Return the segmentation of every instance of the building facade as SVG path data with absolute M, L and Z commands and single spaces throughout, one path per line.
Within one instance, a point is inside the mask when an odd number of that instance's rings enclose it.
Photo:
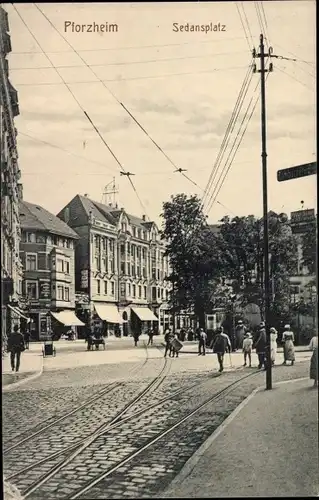
M 163 332 L 171 323 L 171 317 L 168 311 L 169 285 L 165 278 L 168 274 L 168 261 L 165 255 L 165 247 L 160 237 L 159 229 L 154 222 L 147 222 L 145 217 L 139 218 L 131 215 L 113 205 L 105 205 L 91 200 L 85 196 L 77 195 L 57 215 L 78 234 L 79 239 L 76 244 L 75 253 L 76 270 L 75 285 L 78 296 L 84 298 L 79 305 L 82 319 L 93 328 L 97 327 L 108 333 L 128 335 L 137 332 L 141 333 L 151 327 Z
M 22 232 L 20 248 L 20 258 L 25 269 L 22 290 L 26 302 L 25 308 L 29 315 L 31 336 L 32 340 L 40 340 L 47 337 L 48 332 L 52 329 L 54 333 L 62 333 L 64 327 L 83 325 L 75 316 L 75 270 L 74 243 L 78 238 L 77 234 L 66 224 L 54 215 L 37 205 L 21 201 L 19 208 Z
M 2 337 L 5 337 L 15 324 L 19 324 L 20 319 L 23 315 L 21 311 L 21 301 L 23 270 L 19 256 L 20 229 L 19 214 L 19 202 L 22 198 L 22 186 L 19 181 L 21 174 L 18 163 L 17 132 L 14 122 L 14 118 L 19 115 L 19 108 L 17 92 L 9 81 L 9 67 L 7 56 L 11 51 L 11 42 L 9 32 L 8 13 L 0 6 L 0 129 L 1 167 L 1 270 L 2 306 L 1 313 Z

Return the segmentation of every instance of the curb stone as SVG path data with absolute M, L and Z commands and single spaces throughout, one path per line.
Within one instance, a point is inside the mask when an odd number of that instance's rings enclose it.
M 244 399 L 204 442 L 186 462 L 180 471 L 165 489 L 159 497 L 160 499 L 168 498 L 173 488 L 178 488 L 194 469 L 199 461 L 206 451 L 212 444 L 215 440 L 226 428 L 243 409 L 257 393 L 265 389 L 264 385 L 256 388 Z M 272 385 L 277 386 L 300 381 L 309 380 L 309 377 L 302 377 L 298 378 L 277 382 Z
M 26 377 L 18 381 L 11 384 L 6 385 L 2 388 L 2 392 L 8 392 L 13 389 L 33 380 L 41 376 L 43 372 L 44 366 L 44 362 L 42 357 L 42 362 L 41 367 L 39 371 L 34 373 L 28 377 Z
M 3 483 L 4 499 L 5 500 L 23 500 L 23 498 L 21 495 L 21 494 L 17 488 L 13 485 L 8 482 L 4 479 Z

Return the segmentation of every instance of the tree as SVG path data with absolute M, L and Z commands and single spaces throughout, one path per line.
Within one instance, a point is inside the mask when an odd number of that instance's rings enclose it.
M 168 279 L 172 283 L 171 306 L 173 311 L 192 310 L 199 318 L 201 324 L 203 324 L 205 310 L 209 307 L 211 295 L 210 288 L 211 283 L 219 272 L 218 263 L 218 255 L 214 255 L 210 250 L 213 243 L 213 236 L 207 224 L 205 216 L 202 211 L 200 199 L 196 196 L 187 196 L 183 193 L 171 197 L 171 201 L 163 203 L 163 211 L 161 215 L 163 223 L 162 239 L 166 240 L 167 244 L 166 250 L 172 271 Z
M 307 267 L 310 274 L 315 274 L 316 272 L 317 242 L 316 225 L 315 221 L 311 226 L 309 231 L 308 231 L 301 237 L 302 243 L 302 254 L 303 264 Z
M 264 255 L 263 232 L 263 220 L 250 215 L 246 217 L 224 218 L 220 227 L 218 242 L 222 251 L 224 275 L 232 281 L 233 291 L 241 296 L 242 307 L 252 301 L 264 309 Z M 269 238 L 270 276 L 272 288 L 272 300 L 271 304 L 272 322 L 276 323 L 289 312 L 289 278 L 295 271 L 297 260 L 297 244 L 296 239 L 293 235 L 286 215 L 269 212 L 268 216 Z

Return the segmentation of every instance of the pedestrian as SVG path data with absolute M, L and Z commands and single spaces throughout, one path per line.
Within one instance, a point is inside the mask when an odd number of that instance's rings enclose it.
M 205 357 L 206 351 L 206 347 L 207 335 L 203 328 L 200 328 L 199 335 L 198 354 L 199 355 L 204 355 Z
M 28 328 L 25 329 L 27 330 L 25 330 L 23 335 L 24 337 L 25 349 L 29 350 L 30 336 L 30 332 Z
M 286 365 L 288 360 L 289 361 L 290 361 L 292 367 L 294 364 L 295 359 L 294 338 L 294 333 L 291 331 L 289 323 L 284 326 L 284 331 L 282 337 L 283 346 L 284 352 L 284 360 L 283 364 Z
M 24 340 L 23 336 L 19 330 L 19 326 L 15 325 L 13 330 L 10 334 L 8 338 L 8 352 L 10 352 L 10 358 L 12 371 L 18 372 L 20 367 L 20 360 L 21 354 L 25 349 Z
M 149 336 L 148 344 L 146 345 L 153 345 L 153 341 L 154 331 L 153 329 L 149 329 L 148 334 L 148 338 Z
M 184 342 L 185 341 L 186 333 L 185 329 L 183 328 L 182 327 L 180 334 L 180 338 L 181 342 Z
M 261 323 L 259 327 L 259 330 L 258 337 L 255 343 L 256 354 L 258 355 L 258 359 L 259 363 L 258 365 L 258 369 L 260 369 L 264 366 L 266 368 L 265 358 L 266 352 L 266 344 L 267 342 L 265 324 Z
M 172 349 L 171 348 L 171 343 L 174 338 L 174 335 L 170 329 L 167 329 L 164 337 L 165 345 L 165 350 L 164 357 L 166 357 L 168 352 L 169 352 L 169 356 L 171 356 Z
M 243 323 L 243 321 L 241 320 L 239 320 L 235 329 L 235 348 L 238 349 L 242 349 L 243 345 L 243 342 L 245 334 L 247 331 L 247 329 Z
M 309 349 L 313 351 L 310 364 L 310 379 L 315 381 L 314 382 L 314 387 L 318 387 L 318 333 L 316 333 L 312 338 L 309 345 Z
M 244 363 L 244 365 L 242 366 L 246 367 L 247 365 L 247 357 L 249 362 L 249 367 L 251 367 L 251 357 L 253 341 L 252 340 L 252 336 L 250 332 L 246 332 L 245 335 L 243 342 Z
M 274 366 L 276 358 L 277 350 L 277 340 L 278 334 L 277 330 L 273 327 L 271 327 L 270 330 L 270 338 L 271 356 L 271 360 L 272 366 Z
M 213 352 L 217 354 L 217 357 L 219 365 L 219 373 L 223 372 L 224 368 L 223 364 L 225 352 L 230 352 L 232 348 L 230 340 L 228 336 L 224 333 L 223 328 L 224 327 L 220 327 L 217 332 L 217 334 L 214 339 L 211 345 L 211 350 L 212 348 Z
M 136 330 L 133 334 L 134 342 L 135 347 L 136 347 L 139 340 L 139 334 Z

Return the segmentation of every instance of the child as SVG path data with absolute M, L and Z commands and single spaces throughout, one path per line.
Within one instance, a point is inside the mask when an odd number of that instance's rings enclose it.
M 251 358 L 252 346 L 253 342 L 252 340 L 252 336 L 248 331 L 244 336 L 243 345 L 244 361 L 244 365 L 242 366 L 246 367 L 247 365 L 247 358 L 248 356 L 249 363 L 249 367 L 251 367 Z

